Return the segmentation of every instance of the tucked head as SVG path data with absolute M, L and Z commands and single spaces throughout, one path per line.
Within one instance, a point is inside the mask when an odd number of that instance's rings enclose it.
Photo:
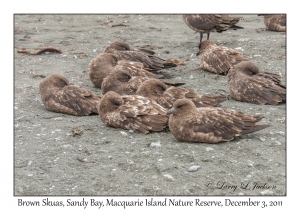
M 138 89 L 136 93 L 139 95 L 141 95 L 147 97 L 158 97 L 162 95 L 166 90 L 168 87 L 166 84 L 161 81 L 157 79 L 149 79 L 141 84 Z
M 98 108 L 99 113 L 102 112 L 111 112 L 118 109 L 120 106 L 124 104 L 124 101 L 120 95 L 112 91 L 108 91 L 101 99 L 101 102 L 99 103 Z
M 105 52 L 122 51 L 125 51 L 130 50 L 130 46 L 127 43 L 119 41 L 116 41 L 112 43 L 105 49 Z
M 124 83 L 128 82 L 132 77 L 128 72 L 123 70 L 118 69 L 114 69 L 116 70 L 111 71 L 109 75 L 109 77 L 115 78 L 113 79 L 116 80 L 117 80 Z
M 109 64 L 113 66 L 115 66 L 116 65 L 118 61 L 116 57 L 111 53 L 104 53 L 100 54 L 96 59 L 97 59 L 97 63 L 98 62 L 101 64 Z
M 241 62 L 234 66 L 234 69 L 238 71 L 242 71 L 244 73 L 248 75 L 253 75 L 258 73 L 259 72 L 259 68 L 258 67 L 255 63 L 248 61 L 244 61 L 242 62 Z
M 204 40 L 206 41 L 202 41 L 199 45 L 199 50 L 202 50 L 207 48 L 207 47 L 212 45 L 216 45 L 213 41 L 209 40 Z
M 179 99 L 175 101 L 172 108 L 169 110 L 168 110 L 167 114 L 178 114 L 176 113 L 180 114 L 186 112 L 188 112 L 194 109 L 196 109 L 196 107 L 192 101 L 187 99 Z
M 55 74 L 52 74 L 43 79 L 40 83 L 40 89 L 46 88 L 49 87 L 53 87 L 62 88 L 66 86 L 70 85 L 70 83 L 68 79 L 62 75 L 58 73 L 53 73 Z

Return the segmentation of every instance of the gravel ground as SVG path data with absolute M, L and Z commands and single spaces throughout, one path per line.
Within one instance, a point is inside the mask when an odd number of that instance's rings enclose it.
M 186 65 L 162 71 L 175 76 L 169 81 L 179 81 L 187 83 L 183 86 L 194 88 L 200 93 L 219 94 L 228 94 L 227 77 L 213 74 L 199 68 L 199 58 L 195 55 L 200 36 L 185 25 L 180 15 L 14 15 L 14 42 L 14 195 L 157 195 L 286 195 L 286 103 L 277 106 L 248 104 L 232 100 L 224 102 L 222 106 L 251 114 L 264 113 L 266 117 L 262 122 L 272 124 L 269 128 L 238 138 L 234 141 L 217 144 L 191 143 L 179 142 L 168 132 L 158 132 L 145 135 L 108 127 L 103 124 L 97 115 L 82 117 L 78 117 L 47 111 L 41 102 L 38 86 L 42 78 L 33 75 L 48 75 L 58 71 L 74 83 L 101 95 L 101 90 L 94 87 L 87 74 L 89 61 L 102 52 L 109 43 L 118 40 L 125 41 L 132 46 L 149 45 L 161 58 L 184 61 Z M 256 63 L 262 70 L 281 74 L 283 83 L 286 84 L 286 34 L 265 30 L 262 17 L 254 15 L 241 15 L 245 18 L 238 24 L 246 29 L 219 33 L 211 33 L 210 39 L 217 43 L 236 49 Z M 24 48 L 32 51 L 48 45 L 62 49 L 62 54 L 48 53 L 39 55 L 19 54 L 17 50 Z M 122 24 L 127 26 L 111 27 L 111 24 Z M 241 184 L 249 184 L 245 190 Z M 82 135 L 72 135 L 76 131 Z

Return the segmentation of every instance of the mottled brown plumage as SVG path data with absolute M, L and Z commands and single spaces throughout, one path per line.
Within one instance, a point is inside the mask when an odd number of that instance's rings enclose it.
M 244 28 L 236 25 L 242 18 L 240 17 L 232 17 L 229 15 L 209 14 L 185 14 L 187 15 L 183 15 L 183 19 L 186 25 L 191 28 L 191 29 L 200 33 L 200 43 L 201 43 L 203 35 L 203 33 L 207 33 L 207 39 L 208 41 L 210 32 L 218 32 L 220 33 L 229 29 L 233 29 L 234 30 L 239 29 L 243 29 Z
M 203 69 L 210 72 L 218 74 L 224 74 L 226 75 L 231 67 L 243 61 L 248 61 L 249 59 L 233 49 L 223 46 L 219 46 L 210 40 L 206 40 L 202 42 L 201 42 L 199 46 L 199 50 L 200 66 Z
M 169 62 L 154 55 L 154 51 L 150 51 L 153 52 L 152 54 L 146 51 L 141 49 L 139 50 L 132 50 L 128 44 L 123 42 L 117 41 L 112 43 L 105 49 L 106 54 L 107 53 L 112 53 L 116 57 L 118 61 L 122 60 L 126 60 L 143 63 L 144 67 L 145 68 L 149 70 L 159 70 L 165 68 L 176 67 L 177 65 L 172 62 Z
M 139 86 L 144 82 L 152 78 L 147 77 L 137 76 L 131 76 L 127 71 L 115 69 L 116 70 L 111 71 L 108 76 L 104 79 L 101 87 L 103 95 L 109 91 L 113 91 L 121 95 L 131 95 L 136 94 L 136 92 Z M 175 86 L 179 86 L 185 84 L 185 83 L 164 82 L 164 83 Z
M 95 58 L 93 58 L 89 64 L 89 76 L 92 82 L 95 86 L 100 88 L 104 78 L 114 69 L 118 69 L 126 71 L 132 76 L 140 76 L 152 78 L 161 78 L 165 76 L 161 74 L 154 74 L 144 69 L 144 68 L 143 64 L 139 62 L 135 62 L 126 60 L 122 60 L 118 61 L 116 57 L 113 54 L 109 53 L 103 53 L 101 54 Z
M 228 74 L 228 83 L 230 94 L 232 97 L 239 101 L 247 102 L 257 104 L 264 104 L 275 105 L 286 100 L 286 89 L 285 85 L 281 84 L 280 77 L 279 75 L 271 73 L 260 71 L 256 64 L 250 61 L 246 61 L 238 64 L 231 68 Z
M 70 83 L 68 79 L 60 74 L 56 73 L 51 75 L 50 75 L 45 78 L 40 82 L 39 87 L 41 97 L 42 101 L 47 109 L 51 111 L 69 114 L 78 116 L 89 115 L 93 113 L 98 113 L 97 109 L 97 105 L 100 101 L 100 97 L 92 92 L 79 87 Z
M 143 77 L 139 76 L 133 77 L 127 72 L 122 70 L 112 70 L 106 78 L 105 77 L 101 86 L 102 92 L 103 95 L 110 91 L 113 91 L 121 95 L 132 95 L 136 94 L 136 92 L 140 84 L 145 81 L 149 79 L 148 77 Z
M 286 32 L 286 14 L 265 14 L 260 16 L 264 16 L 264 23 L 267 28 L 268 29 L 273 31 Z
M 216 143 L 233 140 L 236 136 L 240 136 L 246 134 L 258 131 L 270 126 L 268 125 L 256 125 L 264 116 L 261 114 L 251 115 L 228 109 L 213 107 L 205 107 L 197 108 L 190 100 L 184 99 L 179 99 L 174 103 L 173 108 L 168 111 L 167 114 L 171 114 L 168 125 L 171 132 L 179 141 L 192 142 Z
M 161 131 L 166 128 L 168 119 L 166 115 L 166 109 L 165 109 L 154 101 L 142 96 L 134 95 L 126 95 L 122 96 L 112 91 L 108 91 L 102 98 L 100 103 L 98 107 L 99 113 L 100 118 L 105 125 L 117 128 L 121 128 L 129 130 L 133 130 L 136 132 L 145 134 L 151 131 Z
M 194 89 L 188 88 L 180 88 L 167 85 L 161 81 L 156 79 L 149 79 L 141 84 L 136 92 L 137 95 L 141 95 L 149 98 L 155 100 L 159 104 L 165 108 L 169 110 L 177 99 L 188 99 L 192 101 L 197 107 L 216 106 L 220 106 L 220 102 L 221 103 L 228 99 L 224 96 L 219 95 L 217 96 L 212 96 L 204 95 L 197 93 Z

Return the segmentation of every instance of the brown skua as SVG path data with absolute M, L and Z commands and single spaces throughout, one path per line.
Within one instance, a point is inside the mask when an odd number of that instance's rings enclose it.
M 168 111 L 167 114 L 171 114 L 169 120 L 169 128 L 174 137 L 180 141 L 191 142 L 214 143 L 224 142 L 233 140 L 237 136 L 255 132 L 270 126 L 268 125 L 256 125 L 264 116 L 260 114 L 251 115 L 236 111 L 233 110 L 215 107 L 206 107 L 196 108 L 192 101 L 185 99 L 179 99 L 174 103 L 173 108 Z
M 200 68 L 201 68 L 207 71 L 218 74 L 224 74 L 226 75 L 231 67 L 243 61 L 248 61 L 249 59 L 241 54 L 235 50 L 221 45 L 220 46 L 216 45 L 213 41 L 209 40 L 204 40 L 206 41 L 201 42 L 199 46 L 199 50 Z
M 181 88 L 167 85 L 161 81 L 156 79 L 149 79 L 141 84 L 136 92 L 137 95 L 141 95 L 149 98 L 154 100 L 162 106 L 167 109 L 171 108 L 174 102 L 178 99 L 188 99 L 192 101 L 197 107 L 216 106 L 220 106 L 222 102 L 226 101 L 228 99 L 224 96 L 218 95 L 214 96 L 204 95 L 197 93 L 194 89 L 188 88 Z
M 39 87 L 41 98 L 43 103 L 48 110 L 55 112 L 64 113 L 77 116 L 82 116 L 89 115 L 94 113 L 96 114 L 98 113 L 97 106 L 101 99 L 97 95 L 90 91 L 84 89 L 78 86 L 71 84 L 67 78 L 60 74 L 57 73 L 49 75 L 40 82 Z
M 143 63 L 144 67 L 145 68 L 149 70 L 159 70 L 164 68 L 168 68 L 175 67 L 178 66 L 172 62 L 168 62 L 165 60 L 154 55 L 155 54 L 154 52 L 150 50 L 140 49 L 139 50 L 131 49 L 129 45 L 124 42 L 116 41 L 112 43 L 105 49 L 105 53 L 112 53 L 116 57 L 118 61 L 123 60 L 129 60 L 131 61 Z
M 280 80 L 281 76 L 277 74 L 260 71 L 258 67 L 255 63 L 249 61 L 245 61 L 238 64 L 231 68 L 228 74 L 228 85 L 231 96 L 235 99 L 239 101 L 247 102 L 257 104 L 262 104 L 276 105 L 286 100 L 286 87 L 282 84 Z
M 101 88 L 102 83 L 104 78 L 113 70 L 118 69 L 126 71 L 132 76 L 140 76 L 152 78 L 162 78 L 165 76 L 161 74 L 154 74 L 144 69 L 144 65 L 142 63 L 133 61 L 123 60 L 118 61 L 118 59 L 111 53 L 103 53 L 92 59 L 88 66 L 90 79 L 95 86 L 99 88 Z
M 286 32 L 286 14 L 262 14 L 258 16 L 264 16 L 264 23 L 268 30 L 283 32 Z
M 200 44 L 201 42 L 203 37 L 203 33 L 207 33 L 207 41 L 209 38 L 210 32 L 216 32 L 220 33 L 229 29 L 233 29 L 234 30 L 239 29 L 243 29 L 244 28 L 236 25 L 242 18 L 243 17 L 231 17 L 230 15 L 214 14 L 185 14 L 184 16 L 183 14 L 183 19 L 186 25 L 193 30 L 200 33 Z
M 112 91 L 110 91 L 102 97 L 101 101 L 98 106 L 99 114 L 100 118 L 104 124 L 111 127 L 127 129 L 128 130 L 133 130 L 136 132 L 146 134 L 150 131 L 161 131 L 165 129 L 167 125 L 168 118 L 166 115 L 167 110 L 155 102 L 145 97 L 136 95 L 124 95 L 122 96 Z

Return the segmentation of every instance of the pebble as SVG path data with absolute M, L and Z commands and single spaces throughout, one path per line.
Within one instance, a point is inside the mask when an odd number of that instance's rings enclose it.
M 262 195 L 273 195 L 273 191 L 267 190 L 265 190 L 259 193 Z
M 190 75 L 189 79 L 193 79 L 194 78 L 193 75 Z
M 188 169 L 189 172 L 193 172 L 197 171 L 200 167 L 201 166 L 192 166 L 189 168 Z
M 32 161 L 29 161 L 27 165 L 30 166 L 32 163 Z
M 121 134 L 125 136 L 127 136 L 127 133 L 123 131 L 120 131 Z
M 179 82 L 182 81 L 182 77 L 177 77 L 173 80 L 175 80 L 175 82 Z
M 241 195 L 241 196 L 245 194 L 241 192 L 237 194 L 240 195 Z
M 156 142 L 152 142 L 150 145 L 150 147 L 161 147 L 160 141 Z
M 238 47 L 234 49 L 243 51 L 245 50 L 241 47 Z
M 112 156 L 108 156 L 108 159 L 112 159 Z
M 157 178 L 157 175 L 154 175 L 150 178 L 155 179 Z
M 68 144 L 64 145 L 63 144 L 63 148 L 67 149 L 71 149 L 72 147 L 72 145 Z
M 174 181 L 174 178 L 169 174 L 164 174 L 163 176 L 169 180 L 172 181 Z
M 261 141 L 265 141 L 266 139 L 262 137 L 259 137 Z
M 207 148 L 204 150 L 209 151 L 215 150 L 214 149 L 210 147 L 206 147 Z
M 133 130 L 129 130 L 129 133 L 134 133 L 134 131 Z
M 285 133 L 281 131 L 277 132 L 276 133 L 284 135 Z

